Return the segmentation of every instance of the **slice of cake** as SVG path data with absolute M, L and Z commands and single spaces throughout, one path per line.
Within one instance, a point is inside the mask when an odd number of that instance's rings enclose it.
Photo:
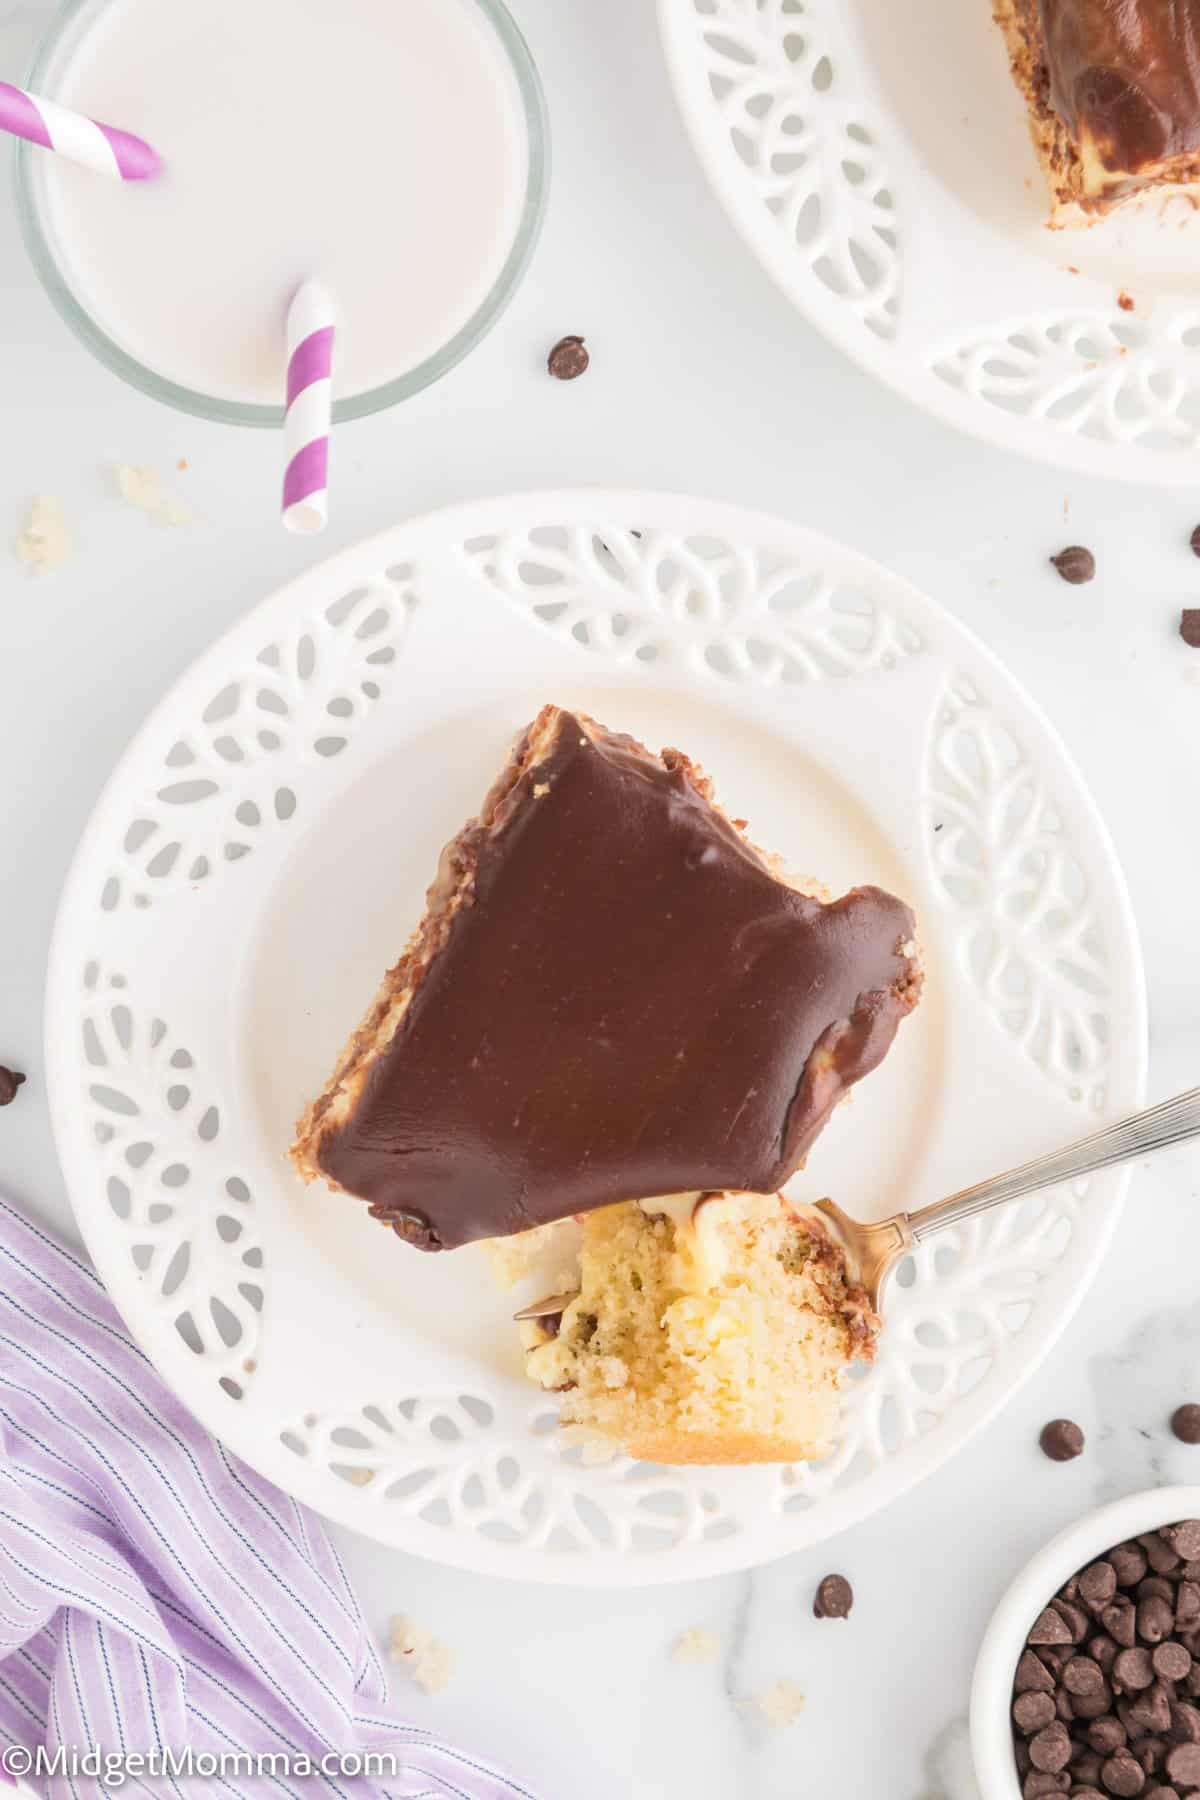
M 422 922 L 343 1054 L 327 1087 L 302 1117 L 292 1155 L 300 1172 L 365 1199 L 373 1215 L 425 1250 L 513 1233 L 625 1199 L 724 1188 L 774 1192 L 796 1170 L 842 1094 L 880 1062 L 921 987 L 912 913 L 899 899 L 867 886 L 826 904 L 784 881 L 713 801 L 709 781 L 682 753 L 657 755 L 587 718 L 548 706 L 525 732 L 480 813 L 448 846 Z
M 605 1207 L 584 1218 L 578 1256 L 578 1294 L 558 1297 L 563 1308 L 520 1323 L 528 1373 L 539 1385 L 562 1394 L 560 1422 L 585 1438 L 602 1440 L 651 1462 L 727 1464 L 817 1460 L 831 1450 L 838 1436 L 840 1380 L 850 1363 L 872 1356 L 878 1323 L 864 1292 L 851 1281 L 842 1252 L 814 1214 L 776 1195 L 698 1194 Z
M 1054 197 L 1053 223 L 1067 223 L 1108 210 L 1133 196 L 1177 190 L 1200 182 L 1200 0 L 994 0 L 995 17 L 1006 35 L 1014 76 L 1027 101 L 1034 139 Z

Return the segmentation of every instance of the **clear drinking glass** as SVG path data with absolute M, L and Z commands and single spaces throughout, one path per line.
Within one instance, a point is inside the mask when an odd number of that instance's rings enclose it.
M 472 0 L 492 32 L 516 79 L 527 138 L 527 175 L 523 206 L 508 255 L 492 287 L 472 316 L 443 346 L 405 374 L 371 390 L 334 400 L 333 421 L 343 422 L 381 411 L 425 388 L 450 370 L 486 335 L 511 299 L 528 265 L 540 231 L 548 189 L 550 157 L 548 123 L 542 86 L 526 43 L 501 0 Z M 183 386 L 147 366 L 114 341 L 83 304 L 64 273 L 44 211 L 38 169 L 49 153 L 22 140 L 15 140 L 16 203 L 23 236 L 36 271 L 60 315 L 100 361 L 134 387 L 186 413 L 220 422 L 277 429 L 284 421 L 284 405 L 240 402 Z M 66 65 L 79 38 L 111 0 L 65 0 L 34 56 L 25 83 L 30 90 L 54 96 L 57 71 Z

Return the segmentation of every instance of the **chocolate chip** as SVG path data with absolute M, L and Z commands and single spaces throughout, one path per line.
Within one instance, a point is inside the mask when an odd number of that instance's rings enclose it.
M 1040 1433 L 1039 1446 L 1048 1458 L 1057 1462 L 1069 1461 L 1080 1455 L 1084 1447 L 1084 1435 L 1080 1427 L 1073 1421 L 1065 1419 L 1056 1419 L 1047 1423 Z
M 1094 1608 L 1101 1607 L 1113 1598 L 1117 1585 L 1117 1576 L 1112 1564 L 1107 1561 L 1099 1561 L 1088 1566 L 1080 1575 L 1078 1584 L 1080 1595 L 1086 1603 Z
M 1101 1687 L 1093 1693 L 1072 1697 L 1074 1716 L 1077 1720 L 1088 1721 L 1102 1717 L 1111 1711 L 1113 1702 L 1113 1693 L 1107 1681 L 1102 1681 Z
M 1054 1721 L 1056 1714 L 1055 1700 L 1052 1694 L 1029 1692 L 1018 1696 L 1013 1702 L 1012 1714 L 1014 1722 L 1024 1735 L 1032 1736 Z
M 1195 648 L 1200 647 L 1200 609 L 1186 608 L 1181 610 L 1179 633 L 1186 645 Z
M 1049 559 L 1051 563 L 1063 579 L 1073 585 L 1085 583 L 1093 579 L 1096 571 L 1095 559 L 1091 551 L 1082 546 L 1074 545 L 1065 548 Z
M 1124 1800 L 1140 1794 L 1145 1784 L 1145 1773 L 1135 1759 L 1126 1752 L 1120 1752 L 1103 1764 L 1101 1772 L 1102 1785 L 1109 1794 L 1120 1797 Z
M 1137 1544 L 1127 1543 L 1119 1546 L 1109 1553 L 1109 1560 L 1113 1565 L 1119 1586 L 1128 1588 L 1135 1586 L 1147 1574 L 1148 1564 L 1144 1549 Z
M 1063 1670 L 1062 1684 L 1073 1697 L 1091 1696 L 1105 1688 L 1104 1672 L 1090 1655 L 1073 1657 Z
M 1094 1789 L 1100 1780 L 1101 1757 L 1093 1751 L 1084 1749 L 1079 1751 L 1072 1759 L 1072 1777 L 1074 1782 L 1085 1787 L 1089 1785 Z
M 1181 1521 L 1163 1529 L 1160 1535 L 1169 1543 L 1182 1559 L 1189 1561 L 1200 1557 L 1200 1520 L 1193 1519 Z
M 1119 1595 L 1101 1614 L 1101 1621 L 1108 1635 L 1123 1647 L 1131 1647 L 1136 1641 L 1136 1617 L 1134 1605 L 1125 1595 Z
M 1192 1658 L 1189 1651 L 1181 1644 L 1173 1640 L 1161 1643 L 1153 1650 L 1152 1662 L 1155 1672 L 1161 1679 L 1174 1682 L 1183 1681 L 1192 1669 Z
M 1139 1541 L 1145 1549 L 1150 1567 L 1162 1575 L 1177 1567 L 1183 1559 L 1177 1550 L 1158 1532 L 1142 1534 Z
M 1137 1624 L 1138 1634 L 1144 1643 L 1156 1645 L 1162 1642 L 1174 1628 L 1175 1610 L 1170 1601 L 1156 1595 L 1139 1602 L 1137 1610 Z
M 1117 1657 L 1113 1665 L 1112 1676 L 1114 1690 L 1119 1693 L 1134 1693 L 1150 1687 L 1154 1679 L 1153 1667 L 1149 1652 L 1141 1647 L 1124 1649 Z
M 1143 1800 L 1179 1800 L 1179 1795 L 1174 1788 L 1157 1784 L 1145 1792 Z
M 1028 1635 L 1028 1644 L 1035 1646 L 1057 1646 L 1072 1643 L 1071 1632 L 1059 1613 L 1051 1607 L 1047 1607 L 1038 1617 Z
M 1149 1735 L 1164 1734 L 1170 1730 L 1172 1722 L 1171 1704 L 1161 1684 L 1156 1684 L 1126 1707 L 1125 1721 L 1132 1740 Z M 1136 1750 L 1136 1742 L 1132 1742 L 1130 1747 Z
M 1045 1800 L 1049 1796 L 1059 1795 L 1069 1791 L 1070 1783 L 1065 1773 L 1048 1773 L 1035 1770 L 1026 1775 L 1022 1788 L 1023 1800 Z
M 19 1089 L 26 1079 L 24 1074 L 0 1065 L 0 1106 L 6 1106 L 14 1100 Z
M 1132 1747 L 1132 1753 L 1148 1777 L 1162 1771 L 1169 1746 L 1164 1740 L 1158 1737 L 1146 1737 Z
M 1074 1787 L 1070 1790 L 1071 1800 L 1104 1800 L 1104 1795 L 1095 1787 L 1090 1785 L 1086 1787 Z
M 583 374 L 589 367 L 590 358 L 583 336 L 570 335 L 562 338 L 553 346 L 548 355 L 547 366 L 550 374 L 556 379 L 565 381 L 574 380 Z
M 1088 1654 L 1105 1670 L 1111 1669 L 1119 1652 L 1119 1646 L 1110 1638 L 1103 1635 L 1096 1635 L 1088 1645 Z
M 1030 1757 L 1033 1768 L 1045 1772 L 1056 1773 L 1066 1767 L 1071 1755 L 1071 1741 L 1063 1722 L 1056 1721 L 1039 1732 L 1030 1742 Z
M 1116 1717 L 1106 1716 L 1090 1723 L 1087 1730 L 1086 1739 L 1091 1748 L 1103 1756 L 1108 1756 L 1127 1744 L 1127 1734 L 1124 1726 Z
M 1200 1744 L 1200 1710 L 1187 1702 L 1175 1702 L 1170 1709 L 1170 1734 L 1178 1742 Z
M 384 1202 L 372 1203 L 368 1208 L 370 1216 L 389 1225 L 398 1236 L 417 1249 L 428 1252 L 440 1251 L 443 1247 L 440 1239 L 427 1219 L 420 1215 Z
M 1136 1594 L 1139 1601 L 1157 1596 L 1174 1604 L 1175 1590 L 1170 1579 L 1162 1575 L 1147 1575 L 1137 1586 Z
M 1188 1743 L 1174 1747 L 1168 1754 L 1165 1767 L 1170 1782 L 1178 1787 L 1200 1787 L 1200 1745 Z
M 1081 1607 L 1069 1601 L 1060 1598 L 1052 1602 L 1054 1609 L 1058 1611 L 1068 1629 L 1072 1642 L 1076 1644 L 1082 1643 L 1087 1634 L 1090 1622 L 1086 1613 Z
M 1014 1691 L 1018 1694 L 1030 1692 L 1052 1693 L 1054 1688 L 1054 1679 L 1044 1665 L 1032 1651 L 1025 1649 L 1018 1663 L 1014 1683 Z
M 1059 1677 L 1074 1653 L 1074 1647 L 1069 1643 L 1059 1646 L 1046 1646 L 1038 1647 L 1036 1653 L 1053 1676 Z
M 837 1574 L 831 1574 L 822 1579 L 817 1588 L 813 1609 L 815 1617 L 819 1619 L 846 1619 L 852 1609 L 854 1598 L 852 1587 L 846 1578 Z
M 1200 1624 L 1200 1583 L 1192 1581 L 1185 1581 L 1180 1583 L 1175 1596 L 1176 1629 L 1184 1633 Z
M 1177 1408 L 1171 1418 L 1171 1429 L 1178 1440 L 1190 1445 L 1200 1444 L 1200 1404 L 1186 1403 Z M 1200 631 L 1200 609 L 1196 609 L 1191 615 Z

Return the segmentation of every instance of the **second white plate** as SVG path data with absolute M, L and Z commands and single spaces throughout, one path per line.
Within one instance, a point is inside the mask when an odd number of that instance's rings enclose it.
M 744 238 L 795 305 L 859 364 L 926 410 L 995 444 L 1085 473 L 1190 485 L 1200 477 L 1200 312 L 1196 284 L 1200 219 L 1185 200 L 1115 216 L 1087 230 L 1048 230 L 1046 189 L 988 0 L 658 0 L 662 40 L 686 126 L 713 188 Z
M 472 1568 L 550 1581 L 646 1583 L 745 1566 L 816 1541 L 890 1500 L 950 1454 L 1036 1366 L 1081 1295 L 1113 1225 L 1122 1179 L 1116 1174 L 974 1223 L 913 1257 L 892 1289 L 878 1363 L 847 1391 L 842 1447 L 820 1468 L 729 1470 L 589 1467 L 555 1435 L 553 1401 L 525 1382 L 507 1308 L 476 1249 L 430 1258 L 402 1246 L 351 1199 L 300 1186 L 283 1157 L 294 1124 L 417 918 L 442 843 L 476 807 L 516 729 L 550 698 L 703 760 L 725 805 L 792 866 L 839 889 L 866 880 L 891 886 L 916 906 L 928 969 L 927 995 L 885 1064 L 833 1118 L 796 1190 L 870 1217 L 924 1201 L 1062 1141 L 1140 1100 L 1145 1032 L 1139 953 L 1120 874 L 1103 827 L 1057 738 L 995 660 L 928 599 L 858 556 L 792 525 L 708 502 L 623 492 L 535 494 L 471 504 L 403 525 L 312 571 L 247 615 L 170 692 L 122 761 L 95 810 L 64 894 L 48 981 L 47 1056 L 57 1144 L 90 1254 L 134 1333 L 185 1404 L 246 1460 L 316 1509 L 396 1546 Z

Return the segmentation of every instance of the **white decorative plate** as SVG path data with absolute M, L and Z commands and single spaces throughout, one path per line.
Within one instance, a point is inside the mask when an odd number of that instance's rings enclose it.
M 758 839 L 838 889 L 868 879 L 892 885 L 917 907 L 928 968 L 927 995 L 886 1064 L 838 1111 L 796 1187 L 867 1215 L 921 1202 L 1079 1133 L 1141 1098 L 1145 1020 L 1138 947 L 1120 874 L 1102 824 L 1054 734 L 988 652 L 932 603 L 862 558 L 797 527 L 717 504 L 635 493 L 562 492 L 475 503 L 401 526 L 315 569 L 253 611 L 184 677 L 142 730 L 100 799 L 66 887 L 52 953 L 46 1028 L 55 1130 L 79 1221 L 97 1266 L 136 1337 L 190 1408 L 245 1459 L 320 1511 L 402 1548 L 476 1569 L 548 1580 L 642 1583 L 746 1566 L 815 1541 L 896 1496 L 965 1440 L 1037 1364 L 1084 1290 L 1119 1207 L 1119 1175 L 978 1222 L 915 1256 L 892 1291 L 877 1365 L 847 1390 L 844 1444 L 824 1467 L 728 1471 L 586 1466 L 556 1438 L 553 1401 L 523 1380 L 508 1312 L 477 1247 L 436 1258 L 410 1251 L 349 1199 L 299 1185 L 283 1158 L 293 1124 L 415 922 L 442 841 L 474 810 L 517 728 L 549 697 L 701 758 Z
M 1194 483 L 1200 476 L 1200 306 L 1195 275 L 1200 223 L 1185 200 L 1113 217 L 1087 230 L 1046 229 L 1047 194 L 989 0 L 658 0 L 661 32 L 682 115 L 707 174 L 732 221 L 786 294 L 823 332 L 865 368 L 938 416 L 994 443 L 1080 471 L 1164 483 Z

